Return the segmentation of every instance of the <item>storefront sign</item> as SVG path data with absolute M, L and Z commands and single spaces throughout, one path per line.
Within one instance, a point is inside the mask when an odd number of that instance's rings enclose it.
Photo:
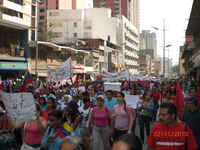
M 27 62 L 7 62 L 3 61 L 1 62 L 0 63 L 0 70 L 27 70 L 28 66 Z

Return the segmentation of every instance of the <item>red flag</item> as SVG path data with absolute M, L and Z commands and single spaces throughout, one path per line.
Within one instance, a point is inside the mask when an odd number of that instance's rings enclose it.
M 176 87 L 176 96 L 174 102 L 175 107 L 176 106 L 178 115 L 179 117 L 183 117 L 182 116 L 184 105 L 184 98 L 182 90 L 181 90 L 179 82 L 177 82 Z

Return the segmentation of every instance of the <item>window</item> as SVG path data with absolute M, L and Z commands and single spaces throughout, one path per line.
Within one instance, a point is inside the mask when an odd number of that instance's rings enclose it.
M 49 16 L 59 16 L 59 12 L 49 12 Z
M 18 4 L 23 5 L 23 0 L 8 0 L 10 1 Z
M 77 37 L 77 33 L 75 33 L 74 32 L 73 37 Z
M 75 22 L 74 21 L 73 25 L 76 29 L 77 26 L 77 23 Z
M 31 40 L 34 41 L 35 41 L 35 30 L 32 30 L 31 33 Z
M 40 19 L 43 20 L 44 20 L 44 16 L 40 16 Z
M 35 26 L 35 19 L 36 18 L 32 17 L 31 24 L 34 28 Z
M 59 4 L 58 0 L 56 0 L 56 9 L 60 8 L 59 7 Z
M 32 10 L 32 16 L 36 16 L 36 7 L 32 5 L 31 12 Z
M 92 27 L 91 26 L 87 26 L 87 27 L 84 28 L 88 30 L 92 29 Z
M 7 15 L 16 17 L 21 18 L 23 18 L 23 13 L 19 12 L 16 11 L 8 8 L 3 8 L 5 7 L 1 8 L 0 6 L 0 12 L 3 13 L 7 14 Z
M 63 36 L 62 32 L 54 32 L 54 36 L 57 38 L 59 38 Z
M 45 11 L 44 8 L 41 8 L 40 11 L 40 13 L 43 13 Z

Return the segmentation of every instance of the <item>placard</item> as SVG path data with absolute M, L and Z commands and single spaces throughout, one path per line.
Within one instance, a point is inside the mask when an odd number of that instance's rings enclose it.
M 36 119 L 36 108 L 34 102 L 33 96 L 32 93 L 6 93 L 2 91 L 0 91 L 1 99 L 2 99 L 4 103 L 9 116 L 10 116 L 15 123 L 18 122 L 24 122 L 30 120 L 32 120 Z
M 138 101 L 139 101 L 139 96 L 137 95 L 133 95 L 125 94 L 125 99 L 127 104 L 133 108 L 136 109 Z
M 113 90 L 111 91 L 116 91 L 120 92 L 121 90 L 121 83 L 117 82 L 111 83 L 107 82 L 105 83 L 104 84 L 104 91 Z

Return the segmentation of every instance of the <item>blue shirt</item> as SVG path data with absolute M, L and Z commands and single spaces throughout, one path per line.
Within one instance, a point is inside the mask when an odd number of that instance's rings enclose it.
M 104 105 L 105 106 L 108 108 L 110 108 L 108 109 L 112 112 L 113 107 L 117 104 L 118 104 L 117 100 L 114 98 L 113 98 L 110 100 L 109 101 L 106 97 Z
M 47 140 L 50 136 L 54 136 L 55 134 L 55 129 L 53 128 L 52 127 L 50 131 L 50 127 L 48 127 L 43 138 L 41 143 L 41 147 L 48 147 L 48 150 L 60 150 L 61 148 L 62 138 L 58 136 L 56 138 L 53 142 L 49 143 L 48 144 Z

